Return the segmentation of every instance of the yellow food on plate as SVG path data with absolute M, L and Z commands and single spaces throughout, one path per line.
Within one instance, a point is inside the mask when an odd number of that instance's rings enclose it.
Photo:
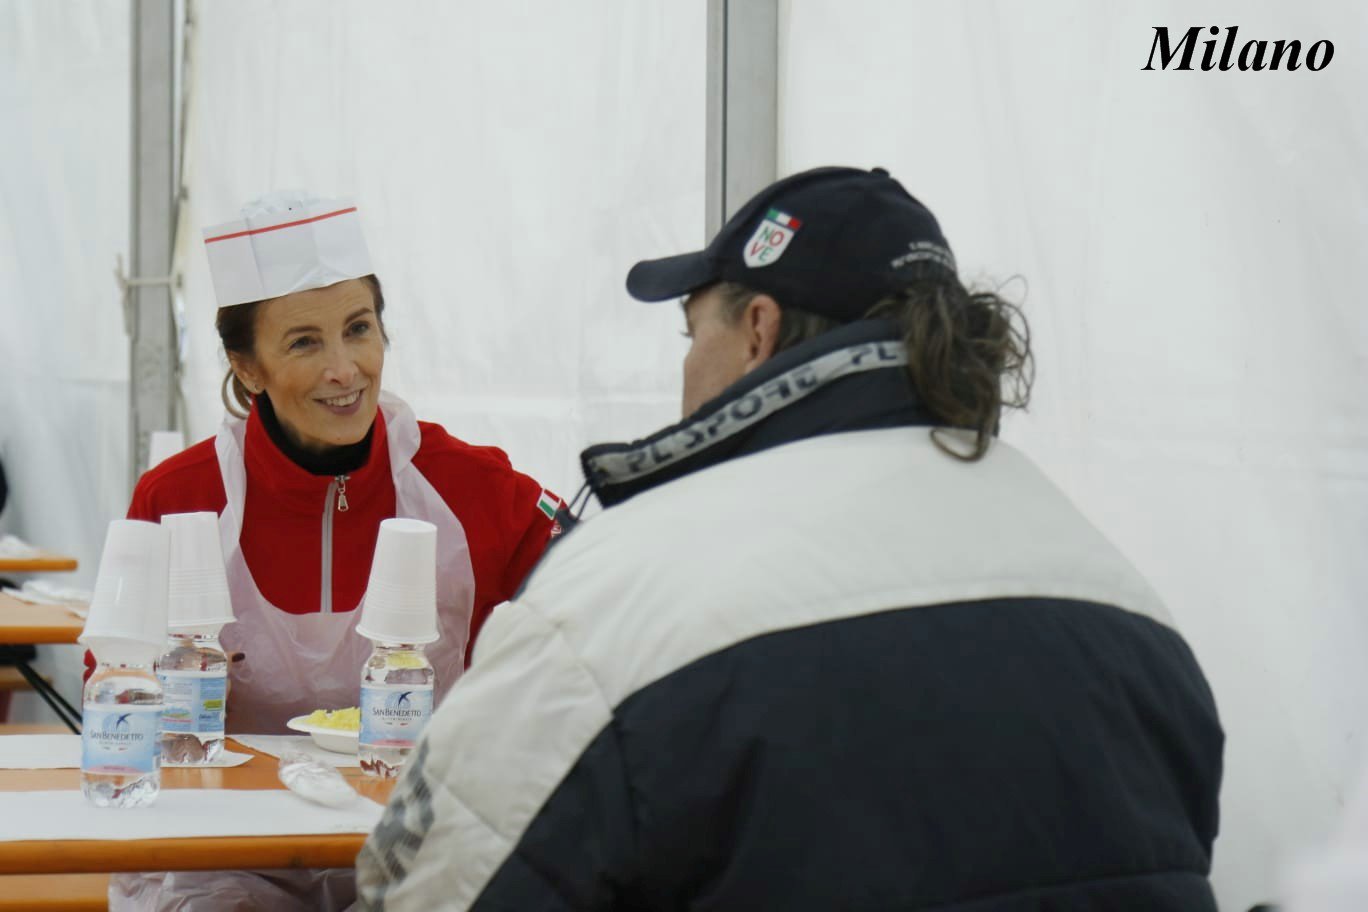
M 315 710 L 304 720 L 305 724 L 318 727 L 352 731 L 358 731 L 360 727 L 360 719 L 359 706 L 331 711 L 323 709 Z

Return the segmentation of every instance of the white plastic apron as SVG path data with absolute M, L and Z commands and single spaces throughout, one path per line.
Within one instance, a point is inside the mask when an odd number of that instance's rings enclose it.
M 319 709 L 358 706 L 361 669 L 371 650 L 371 642 L 355 632 L 361 606 L 347 606 L 344 612 L 293 614 L 271 605 L 262 595 L 245 561 L 239 542 L 247 482 L 243 456 L 246 420 L 229 418 L 219 432 L 215 445 L 228 502 L 220 518 L 221 541 L 236 623 L 225 626 L 220 637 L 226 654 L 243 653 L 244 659 L 231 664 L 226 729 L 228 733 L 283 733 L 287 719 Z M 390 466 L 396 495 L 396 516 L 427 521 L 437 526 L 437 609 L 440 639 L 426 648 L 436 676 L 435 699 L 439 702 L 463 671 L 475 586 L 467 538 L 462 525 L 431 484 L 411 463 L 420 443 L 420 430 L 411 408 L 400 399 L 382 391 L 379 404 L 384 416 Z M 353 519 L 332 506 L 334 527 Z M 320 499 L 318 510 L 321 523 L 325 504 Z M 305 552 L 300 556 L 311 561 L 317 555 Z

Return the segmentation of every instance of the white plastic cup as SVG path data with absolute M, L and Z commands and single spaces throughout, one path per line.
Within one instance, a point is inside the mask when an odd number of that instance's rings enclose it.
M 169 535 L 159 524 L 135 520 L 114 520 L 109 525 L 86 623 L 78 642 L 90 647 L 99 660 L 130 664 L 144 660 L 149 663 L 163 650 L 166 640 L 168 609 L 167 585 L 169 556 Z
M 357 632 L 373 641 L 390 644 L 427 644 L 439 639 L 436 616 L 436 526 L 420 520 L 393 517 L 381 523 Z
M 170 630 L 215 635 L 222 626 L 235 620 L 226 575 L 219 533 L 218 516 L 212 512 L 166 514 L 160 521 L 169 534 L 168 625 Z

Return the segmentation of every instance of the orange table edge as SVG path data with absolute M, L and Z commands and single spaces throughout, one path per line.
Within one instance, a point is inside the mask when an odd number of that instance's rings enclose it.
M 41 555 L 36 557 L 22 558 L 0 558 L 0 572 L 27 573 L 58 572 L 75 571 L 78 567 L 78 561 L 74 558 L 57 555 Z
M 62 606 L 31 604 L 0 592 L 0 645 L 11 644 L 75 644 L 86 622 Z
M 297 868 L 351 868 L 366 838 L 365 834 L 271 837 L 206 837 L 148 840 L 54 840 L 0 844 L 0 874 L 56 874 L 194 870 L 247 870 Z
M 304 834 L 285 836 L 215 837 L 118 840 L 44 840 L 0 842 L 0 874 L 51 874 L 144 871 L 352 867 L 367 834 Z M 231 742 L 230 750 L 252 755 L 252 760 L 237 768 L 163 768 L 163 788 L 218 787 L 232 789 L 283 788 L 276 775 L 278 759 Z M 0 770 L 0 810 L 7 791 L 79 788 L 79 769 L 57 770 Z M 342 769 L 343 776 L 364 796 L 384 805 L 395 781 L 367 778 L 357 769 Z M 139 808 L 111 813 L 140 813 Z

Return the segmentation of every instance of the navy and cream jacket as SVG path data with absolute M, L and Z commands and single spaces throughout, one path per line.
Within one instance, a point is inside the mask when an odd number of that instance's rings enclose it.
M 1223 738 L 1211 693 L 1195 660 L 1148 583 L 1023 454 L 998 441 L 980 462 L 961 462 L 940 450 L 907 382 L 896 332 L 888 324 L 859 322 L 780 354 L 684 422 L 636 444 L 594 447 L 583 456 L 590 484 L 608 508 L 557 541 L 519 596 L 487 621 L 470 670 L 438 710 L 357 865 L 361 908 L 393 910 L 934 910 L 940 912 L 1216 909 L 1207 880 L 1216 828 Z M 941 440 L 954 447 L 958 432 L 939 429 Z

